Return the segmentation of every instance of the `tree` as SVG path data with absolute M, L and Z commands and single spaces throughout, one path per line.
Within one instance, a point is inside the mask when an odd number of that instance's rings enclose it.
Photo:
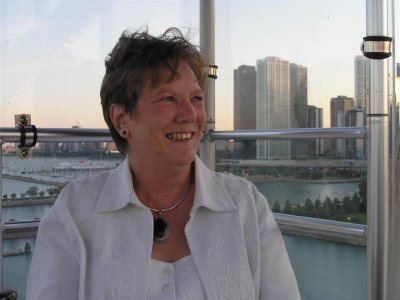
M 293 208 L 292 212 L 294 215 L 305 216 L 309 215 L 309 212 L 305 210 L 303 206 L 299 205 L 295 205 Z
M 47 191 L 50 196 L 54 195 L 58 195 L 60 193 L 61 189 L 62 188 L 56 187 L 55 188 L 51 188 L 47 189 Z
M 341 201 L 337 198 L 335 196 L 333 204 L 334 203 L 333 211 L 334 209 L 333 213 L 335 217 L 336 216 L 340 214 L 341 212 Z
M 273 213 L 274 212 L 279 213 L 281 212 L 281 207 L 279 202 L 277 201 L 276 200 L 272 208 Z
M 40 191 L 39 193 L 39 197 L 43 197 L 45 194 L 45 192 L 44 191 Z
M 360 200 L 358 210 L 362 213 L 366 213 L 367 211 L 367 176 L 365 175 L 363 175 L 361 179 L 361 181 L 359 185 L 359 194 Z
M 343 207 L 344 213 L 348 214 L 352 214 L 356 212 L 356 206 L 355 206 L 353 201 L 349 198 L 351 197 L 344 197 L 343 200 Z
M 321 209 L 321 205 L 322 205 L 320 200 L 318 199 L 320 198 L 317 198 L 314 203 L 314 205 L 315 209 L 320 210 Z
M 38 187 L 34 186 L 32 186 L 26 190 L 26 194 L 29 196 L 34 197 L 38 195 L 38 189 L 39 191 Z
M 288 198 L 285 204 L 285 206 L 283 210 L 283 213 L 288 214 L 292 214 L 293 212 L 293 208 L 291 203 L 289 199 Z
M 16 193 L 13 193 L 9 196 L 13 199 L 15 199 L 17 195 Z
M 354 193 L 353 198 L 352 196 L 352 201 L 354 206 L 356 210 L 357 213 L 358 211 L 361 200 L 358 193 Z
M 309 199 L 311 198 L 307 198 L 305 202 L 304 207 L 306 211 L 308 214 L 312 214 L 312 213 L 314 210 L 314 206 L 311 200 Z
M 333 216 L 334 214 L 334 204 L 332 200 L 327 196 L 322 206 L 322 213 L 324 217 L 329 218 Z
M 320 200 L 317 198 L 314 203 L 314 207 L 315 215 L 313 216 L 320 217 L 322 209 L 322 205 Z

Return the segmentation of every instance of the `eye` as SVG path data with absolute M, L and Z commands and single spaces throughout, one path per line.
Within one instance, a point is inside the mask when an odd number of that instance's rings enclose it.
M 192 100 L 190 101 L 195 102 L 203 101 L 203 97 L 201 96 L 196 96 L 192 97 Z
M 175 101 L 175 98 L 172 96 L 167 96 L 160 98 L 159 101 L 162 102 L 171 102 Z

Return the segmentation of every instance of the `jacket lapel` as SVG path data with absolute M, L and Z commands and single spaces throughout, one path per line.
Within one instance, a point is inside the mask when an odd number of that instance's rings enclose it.
M 249 299 L 254 298 L 255 292 L 246 250 L 243 230 L 237 205 L 225 187 L 217 174 L 208 170 L 197 157 L 196 162 L 196 189 L 194 205 L 191 214 L 191 218 L 185 229 L 186 235 L 192 255 L 209 299 Z

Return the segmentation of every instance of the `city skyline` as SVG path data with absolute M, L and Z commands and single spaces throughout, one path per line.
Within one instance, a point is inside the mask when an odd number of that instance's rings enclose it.
M 30 113 L 34 124 L 40 127 L 70 127 L 76 124 L 86 128 L 94 127 L 105 128 L 100 106 L 99 91 L 104 69 L 104 59 L 124 29 L 134 30 L 148 26 L 150 33 L 158 35 L 168 27 L 191 28 L 190 40 L 197 45 L 199 40 L 199 1 L 125 1 L 121 2 L 101 1 L 36 1 L 22 2 L 5 0 L 0 3 L 2 13 L 0 51 L 0 61 L 2 72 L 0 76 L 1 91 L 0 98 L 0 126 L 13 127 L 13 114 Z M 308 67 L 308 94 L 309 104 L 324 108 L 324 126 L 329 126 L 329 99 L 341 94 L 354 98 L 354 57 L 361 54 L 359 47 L 365 32 L 365 2 L 361 0 L 342 2 L 292 0 L 294 1 L 216 1 L 216 62 L 218 69 L 218 78 L 216 82 L 216 130 L 233 130 L 233 70 L 241 65 L 255 65 L 256 60 L 268 56 L 278 56 Z

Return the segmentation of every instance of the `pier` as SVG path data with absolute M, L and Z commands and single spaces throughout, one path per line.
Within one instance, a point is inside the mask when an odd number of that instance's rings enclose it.
M 57 187 L 64 187 L 66 184 L 67 183 L 48 180 L 34 178 L 22 176 L 6 174 L 2 174 L 2 177 L 7 179 L 11 179 L 13 180 L 29 182 L 46 185 L 49 185 Z
M 7 251 L 3 252 L 3 257 L 13 256 L 26 255 L 31 254 L 32 250 L 31 245 L 29 243 L 25 243 L 25 244 L 24 248 L 20 248 L 15 250 Z
M 57 196 L 37 196 L 39 197 L 19 198 L 3 198 L 2 201 L 2 206 L 5 207 L 21 206 L 30 205 L 54 204 L 55 200 L 56 200 Z

